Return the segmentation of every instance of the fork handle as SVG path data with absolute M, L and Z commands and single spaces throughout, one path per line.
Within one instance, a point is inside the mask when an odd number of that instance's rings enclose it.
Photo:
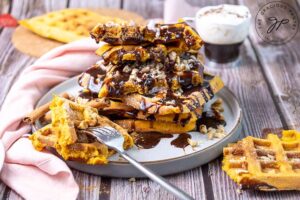
M 162 177 L 155 174 L 154 172 L 138 162 L 134 159 L 124 152 L 119 151 L 120 155 L 128 161 L 147 176 L 154 181 L 181 200 L 193 200 L 193 198 L 180 189 L 173 185 L 169 183 Z

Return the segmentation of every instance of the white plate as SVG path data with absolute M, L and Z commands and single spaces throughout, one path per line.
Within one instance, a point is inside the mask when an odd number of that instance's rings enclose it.
M 201 141 L 199 147 L 192 148 L 189 146 L 183 149 L 174 147 L 169 143 L 177 137 L 175 134 L 172 138 L 162 138 L 158 145 L 150 149 L 139 149 L 135 146 L 126 152 L 140 162 L 154 170 L 157 174 L 166 175 L 181 172 L 199 166 L 208 162 L 220 155 L 224 146 L 231 142 L 234 142 L 239 136 L 241 129 L 241 125 L 242 113 L 238 102 L 233 94 L 229 89 L 225 87 L 214 97 L 223 99 L 224 113 L 226 124 L 225 129 L 228 135 L 221 139 L 208 140 L 206 135 L 201 134 L 198 132 L 189 132 L 193 140 Z M 115 177 L 143 177 L 145 176 L 126 161 L 120 161 L 118 153 L 117 154 L 109 158 L 110 161 L 108 165 L 89 165 L 71 161 L 67 161 L 67 164 L 73 168 L 85 172 L 99 175 Z M 76 95 L 81 88 L 80 87 L 77 82 L 77 76 L 56 86 L 40 99 L 37 106 L 39 106 L 51 101 L 53 94 L 58 94 L 64 92 Z M 213 100 L 207 103 L 205 107 L 209 107 Z M 36 128 L 40 128 L 40 123 L 36 123 Z

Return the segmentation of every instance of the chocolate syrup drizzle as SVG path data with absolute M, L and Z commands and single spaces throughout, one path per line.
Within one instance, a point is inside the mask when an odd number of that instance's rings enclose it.
M 95 65 L 91 67 L 86 71 L 84 72 L 85 74 L 83 74 L 79 77 L 78 82 L 79 85 L 82 85 L 82 79 L 84 75 L 86 74 L 90 75 L 90 78 L 86 89 L 89 91 L 82 91 L 79 93 L 79 97 L 91 100 L 92 99 L 97 98 L 103 82 L 102 81 L 99 76 L 103 76 L 107 73 L 106 72 L 96 65 Z

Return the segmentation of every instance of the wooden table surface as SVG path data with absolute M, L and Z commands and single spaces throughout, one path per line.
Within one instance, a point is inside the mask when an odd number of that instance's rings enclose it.
M 287 44 L 275 46 L 263 43 L 256 33 L 252 20 L 250 35 L 241 48 L 240 60 L 231 66 L 221 65 L 216 69 L 211 70 L 222 77 L 227 86 L 234 92 L 241 104 L 244 114 L 242 137 L 249 135 L 260 137 L 263 129 L 272 128 L 300 129 L 300 48 L 300 33 Z M 219 158 L 205 165 L 179 174 L 166 177 L 168 181 L 181 188 L 197 199 L 270 199 L 300 199 L 300 192 L 267 192 L 249 191 L 237 192 L 238 188 L 221 169 L 221 156 Z M 0 0 L 0 13 L 9 13 L 18 19 L 35 16 L 50 11 L 70 7 L 106 7 L 121 8 L 137 12 L 146 18 L 161 18 L 163 13 L 164 0 L 145 1 L 135 0 L 100 0 L 96 1 L 62 0 L 47 0 L 43 1 L 35 0 Z M 150 199 L 174 199 L 174 197 L 148 179 L 141 179 L 131 182 L 127 179 L 108 178 L 91 175 L 72 170 L 80 189 L 79 199 Z M 1 106 L 9 89 L 18 77 L 19 73 L 37 59 L 23 54 L 14 48 L 10 39 L 15 28 L 1 28 L 0 33 L 0 104 Z M 232 0 L 226 1 L 219 0 L 209 1 L 195 1 L 188 1 L 197 6 L 214 5 L 222 3 L 243 4 L 247 5 L 254 16 L 267 1 L 253 1 L 249 0 L 239 1 Z M 0 187 L 0 199 L 21 199 L 21 197 L 1 182 Z M 290 0 L 288 3 L 292 4 L 299 14 L 300 7 L 299 2 Z

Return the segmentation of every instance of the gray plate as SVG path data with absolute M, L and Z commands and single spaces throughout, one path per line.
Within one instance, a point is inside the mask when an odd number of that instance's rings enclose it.
M 226 87 L 218 93 L 214 99 L 206 104 L 205 108 L 208 108 L 213 101 L 217 98 L 223 99 L 224 113 L 225 119 L 227 123 L 225 129 L 228 135 L 221 139 L 208 140 L 206 135 L 201 134 L 198 132 L 189 132 L 193 140 L 201 141 L 199 147 L 192 148 L 188 146 L 184 149 L 174 147 L 169 143 L 178 136 L 174 134 L 173 138 L 163 138 L 158 145 L 151 149 L 140 149 L 134 147 L 127 151 L 128 154 L 151 169 L 158 174 L 163 175 L 167 175 L 177 173 L 197 167 L 210 161 L 219 156 L 222 152 L 223 147 L 237 139 L 241 131 L 241 124 L 242 114 L 241 109 L 237 100 L 231 91 Z M 89 165 L 71 161 L 65 161 L 72 168 L 88 173 L 105 176 L 114 177 L 145 177 L 144 174 L 140 173 L 137 169 L 124 160 L 120 159 L 119 155 L 116 154 L 109 158 L 110 162 L 106 165 Z M 41 98 L 37 105 L 37 107 L 51 101 L 53 94 L 58 94 L 64 92 L 76 95 L 80 89 L 77 83 L 77 77 L 74 77 L 56 86 Z M 39 122 L 37 122 L 34 128 L 40 128 L 41 126 Z

